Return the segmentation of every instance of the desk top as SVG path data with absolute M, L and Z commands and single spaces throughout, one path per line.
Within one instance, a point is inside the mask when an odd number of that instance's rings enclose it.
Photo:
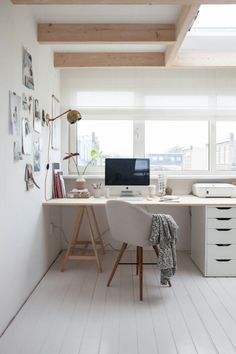
M 181 195 L 177 197 L 179 197 L 179 201 L 160 201 L 159 197 L 152 198 L 152 200 L 147 199 L 149 198 L 144 198 L 140 200 L 128 200 L 131 204 L 140 205 L 154 206 L 158 205 L 163 206 L 225 206 L 236 206 L 236 198 L 201 198 L 191 195 Z M 117 197 L 107 199 L 103 197 L 99 198 L 90 197 L 85 199 L 81 198 L 74 198 L 52 199 L 47 201 L 42 204 L 45 206 L 104 206 L 108 200 L 117 199 L 121 200 L 121 198 L 115 198 Z M 124 201 L 128 201 L 125 198 Z

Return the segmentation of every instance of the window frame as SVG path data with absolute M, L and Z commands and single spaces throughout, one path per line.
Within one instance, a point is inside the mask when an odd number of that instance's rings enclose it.
M 195 116 L 192 117 L 188 120 L 195 121 L 208 121 L 208 141 L 209 145 L 208 152 L 208 170 L 182 170 L 178 171 L 164 170 L 158 170 L 151 167 L 151 174 L 154 178 L 159 173 L 165 171 L 170 176 L 206 176 L 226 176 L 232 177 L 236 175 L 236 171 L 217 170 L 216 159 L 216 121 L 235 121 L 234 117 L 228 116 L 229 117 L 217 116 L 216 115 L 211 117 L 200 117 L 200 119 Z M 145 157 L 145 123 L 145 119 L 135 119 L 135 117 L 131 117 L 128 119 L 133 121 L 133 157 Z M 76 140 L 77 124 L 69 125 L 69 136 L 68 141 L 69 151 L 76 151 Z M 104 175 L 104 166 L 90 166 L 87 170 L 86 175 L 99 176 Z M 172 117 L 170 116 L 162 118 L 147 118 L 146 120 L 164 120 L 168 121 L 172 120 L 179 121 L 187 120 L 178 115 L 178 116 Z M 74 165 L 70 159 L 68 161 L 68 171 L 69 175 L 73 175 L 77 174 Z M 123 120 L 118 117 L 116 117 L 112 120 Z M 90 120 L 95 120 L 93 116 Z

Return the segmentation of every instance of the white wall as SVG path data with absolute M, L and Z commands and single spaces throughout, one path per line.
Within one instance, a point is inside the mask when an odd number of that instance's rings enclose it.
M 43 128 L 40 136 L 42 144 L 41 159 L 41 173 L 36 175 L 36 179 L 41 188 L 27 192 L 24 180 L 25 164 L 28 162 L 32 163 L 32 156 L 24 157 L 23 161 L 13 162 L 13 136 L 9 134 L 9 90 L 13 91 L 20 95 L 24 92 L 38 98 L 42 107 L 50 113 L 51 101 L 50 97 L 52 93 L 59 95 L 59 89 L 60 77 L 53 67 L 53 55 L 50 48 L 39 46 L 36 37 L 36 25 L 27 6 L 18 7 L 11 4 L 10 0 L 3 0 L 0 4 L 0 45 L 1 49 L 0 62 L 0 164 L 1 171 L 0 176 L 0 280 L 1 287 L 0 296 L 0 333 L 1 333 L 45 272 L 60 250 L 59 234 L 49 235 L 49 221 L 53 220 L 58 224 L 59 214 L 52 211 L 43 209 L 42 204 L 44 197 L 44 182 L 46 159 L 47 138 L 48 128 Z M 22 46 L 27 48 L 32 55 L 35 86 L 35 90 L 31 91 L 22 85 Z M 51 155 L 53 160 L 59 160 L 60 155 L 58 150 Z M 34 137 L 39 135 L 34 131 Z

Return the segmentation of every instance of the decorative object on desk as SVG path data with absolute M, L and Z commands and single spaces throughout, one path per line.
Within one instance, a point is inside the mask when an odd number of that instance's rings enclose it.
M 154 185 L 149 185 L 148 188 L 148 197 L 152 198 L 155 197 L 156 193 L 156 186 Z
M 14 92 L 9 91 L 9 106 L 10 126 L 10 130 L 11 134 L 18 136 L 20 136 L 21 130 L 21 97 L 19 96 Z
M 102 195 L 102 183 L 98 183 L 96 184 L 92 184 L 93 192 L 95 198 L 100 198 Z
M 80 157 L 80 153 L 76 152 L 77 153 L 66 153 L 67 156 L 64 157 L 63 160 L 66 160 L 71 158 L 75 166 L 78 176 L 78 177 L 75 182 L 76 188 L 80 189 L 84 189 L 86 184 L 86 180 L 84 176 L 86 171 L 89 166 L 90 165 L 96 161 L 97 159 L 101 157 L 101 152 L 98 152 L 94 149 L 93 148 L 90 152 L 90 156 L 91 158 L 84 167 L 81 173 L 79 170 L 79 168 L 76 159 L 79 155 Z
M 38 99 L 34 99 L 34 107 L 33 124 L 34 130 L 39 133 L 41 132 L 41 118 L 39 105 L 39 101 Z
M 34 89 L 33 69 L 32 66 L 32 57 L 28 51 L 24 48 L 23 49 L 23 74 L 22 72 L 23 79 L 23 83 L 26 87 L 30 89 Z
M 87 188 L 81 189 L 75 189 L 77 188 L 73 189 L 67 193 L 67 198 L 89 198 L 90 196 L 90 194 Z
M 165 192 L 166 195 L 172 195 L 173 191 L 171 187 L 167 186 Z
M 25 171 L 25 177 L 26 187 L 27 191 L 28 191 L 34 187 L 34 184 L 39 190 L 40 188 L 36 182 L 33 175 L 33 169 L 32 164 L 26 164 Z
M 78 177 L 75 182 L 75 185 L 77 189 L 84 189 L 86 185 L 86 178 L 85 180 L 84 176 L 78 176 Z
M 158 196 L 162 196 L 165 195 L 166 189 L 167 180 L 167 176 L 163 173 L 159 174 L 158 175 L 157 192 Z

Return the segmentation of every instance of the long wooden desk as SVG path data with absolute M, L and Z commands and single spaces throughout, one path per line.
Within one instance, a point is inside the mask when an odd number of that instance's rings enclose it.
M 68 260 L 96 260 L 98 271 L 101 272 L 101 264 L 97 249 L 98 244 L 104 253 L 104 247 L 97 219 L 94 211 L 94 207 L 105 206 L 108 199 L 105 198 L 94 198 L 92 197 L 87 199 L 54 199 L 44 202 L 43 206 L 47 207 L 52 206 L 62 207 L 65 206 L 78 207 L 78 212 L 73 227 L 66 253 L 62 265 L 61 270 L 63 271 Z M 160 201 L 160 197 L 156 197 L 151 200 L 148 198 L 135 199 L 129 198 L 131 199 L 122 198 L 122 199 L 140 207 L 145 207 L 147 208 L 153 206 L 162 207 L 167 206 L 182 207 L 186 206 L 197 207 L 231 207 L 236 206 L 236 198 L 199 198 L 192 195 L 183 195 L 179 197 L 179 201 Z M 87 218 L 90 242 L 77 239 L 81 226 L 82 222 L 84 218 Z M 74 254 L 75 245 L 83 245 L 84 249 L 82 255 L 78 255 Z M 90 243 L 94 252 L 94 255 L 88 255 L 86 251 Z M 119 199 L 121 198 L 108 198 L 110 199 Z
M 117 199 L 121 200 L 128 201 L 133 204 L 138 205 L 157 206 L 155 205 L 166 206 L 170 205 L 179 206 L 222 206 L 226 205 L 232 206 L 236 206 L 236 198 L 201 198 L 191 195 L 184 195 L 178 196 L 180 201 L 160 201 L 159 197 L 152 198 L 152 201 L 147 198 L 142 198 L 138 200 L 130 198 L 131 199 L 121 198 L 115 198 L 117 197 L 107 199 L 102 197 L 100 198 L 96 198 L 92 197 L 87 199 L 77 198 L 52 199 L 43 203 L 44 206 L 104 206 L 108 200 L 113 199 Z

